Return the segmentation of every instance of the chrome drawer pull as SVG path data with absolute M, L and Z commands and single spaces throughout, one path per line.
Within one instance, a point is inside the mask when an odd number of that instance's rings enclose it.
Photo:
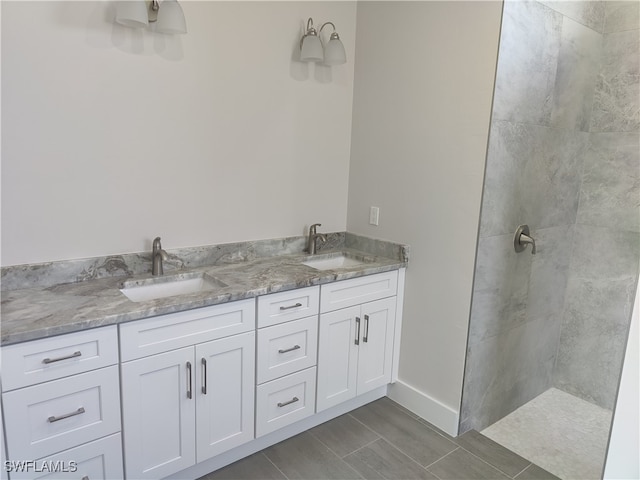
M 48 417 L 48 423 L 52 423 L 71 417 L 85 413 L 85 409 L 83 407 L 79 407 L 75 412 L 73 412 L 59 416 L 52 416 Z
M 282 306 L 280 306 L 280 310 L 286 310 L 294 308 L 302 307 L 303 305 L 300 303 L 296 303 L 295 305 L 287 306 L 288 307 Z
M 366 343 L 368 342 L 369 324 L 369 317 L 368 315 L 364 315 L 365 325 L 365 331 L 363 337 L 363 342 Z
M 294 345 L 293 347 L 286 349 L 280 349 L 279 348 L 278 353 L 282 354 L 297 350 L 301 348 L 300 345 Z
M 203 383 L 201 388 L 202 394 L 207 394 L 207 362 L 206 358 L 202 357 L 201 361 L 203 369 Z
M 79 357 L 82 355 L 81 351 L 77 351 L 72 354 L 66 356 L 55 358 L 46 358 L 42 360 L 42 363 L 47 364 L 69 359 L 77 357 Z
M 187 397 L 188 399 L 192 399 L 192 367 L 191 362 L 187 362 L 186 364 L 187 372 Z
M 276 405 L 279 407 L 283 407 L 299 401 L 299 398 L 297 397 L 293 397 L 292 399 L 286 402 L 280 403 L 280 402 Z

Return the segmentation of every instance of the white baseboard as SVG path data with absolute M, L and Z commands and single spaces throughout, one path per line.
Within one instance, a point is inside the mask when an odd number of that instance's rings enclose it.
M 407 384 L 399 380 L 395 384 L 389 385 L 387 396 L 412 412 L 454 437 L 458 435 L 459 412 L 443 404 L 437 400 Z

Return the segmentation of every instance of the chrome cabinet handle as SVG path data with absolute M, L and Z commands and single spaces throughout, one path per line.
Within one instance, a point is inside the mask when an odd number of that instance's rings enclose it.
M 277 402 L 277 406 L 281 408 L 282 407 L 286 406 L 299 401 L 299 398 L 297 397 L 293 397 L 292 399 L 286 402 L 278 403 Z
M 202 393 L 206 395 L 207 393 L 207 363 L 206 358 L 203 357 L 201 360 L 203 369 L 203 378 Z
M 293 347 L 286 349 L 280 349 L 279 348 L 278 353 L 282 354 L 297 350 L 301 348 L 300 345 L 294 345 Z
M 69 359 L 77 357 L 79 357 L 82 355 L 81 351 L 77 351 L 72 354 L 56 358 L 46 358 L 42 360 L 42 363 L 47 364 Z
M 360 323 L 361 319 L 358 317 L 356 317 L 356 323 L 357 331 L 355 341 L 355 345 L 359 345 L 360 333 Z
M 76 410 L 76 411 L 62 415 L 58 416 L 52 416 L 48 417 L 48 421 L 49 423 L 53 423 L 67 418 L 79 415 L 85 413 L 85 408 L 81 407 Z
M 369 317 L 368 315 L 364 315 L 365 325 L 365 329 L 363 337 L 363 342 L 367 343 L 368 342 L 369 322 Z
M 296 303 L 296 304 L 289 306 L 280 306 L 280 310 L 286 310 L 301 307 L 303 306 L 302 303 Z
M 187 362 L 186 364 L 187 372 L 187 397 L 188 399 L 192 399 L 192 369 L 191 362 Z

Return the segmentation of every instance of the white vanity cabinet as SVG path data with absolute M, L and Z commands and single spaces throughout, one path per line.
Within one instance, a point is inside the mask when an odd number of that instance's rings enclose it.
M 316 412 L 321 411 L 391 382 L 395 330 L 398 272 L 394 271 L 322 285 L 321 291 L 321 308 L 319 328 L 317 399 Z
M 258 297 L 258 332 L 257 351 L 256 430 L 256 437 L 262 436 L 315 414 L 317 347 L 318 316 L 319 310 L 319 287 L 315 286 Z
M 11 479 L 36 478 L 94 479 L 119 477 L 123 475 L 121 437 L 120 394 L 118 369 L 117 326 L 100 328 L 7 346 L 2 348 L 3 374 L 2 395 L 7 441 L 8 461 Z
M 160 478 L 179 471 L 254 439 L 255 345 L 255 300 L 251 299 L 120 324 L 122 367 L 121 365 L 124 451 L 126 460 L 126 477 L 130 479 Z

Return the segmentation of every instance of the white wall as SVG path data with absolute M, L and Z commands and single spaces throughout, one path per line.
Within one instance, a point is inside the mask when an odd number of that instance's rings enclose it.
M 640 283 L 635 293 L 635 301 L 620 384 L 614 415 L 608 452 L 604 473 L 604 479 L 627 479 L 631 480 L 640 478 L 640 415 L 639 411 L 640 399 Z
M 152 238 L 161 234 L 165 248 L 300 235 L 309 223 L 322 222 L 324 232 L 345 230 L 350 146 L 356 10 L 355 2 L 181 2 L 188 24 L 188 35 L 169 36 L 125 28 L 113 23 L 114 3 L 107 1 L 2 2 L 2 266 L 148 250 Z M 330 20 L 335 23 L 347 50 L 349 63 L 329 69 L 292 61 L 305 21 L 311 15 L 317 23 Z
M 347 229 L 351 232 L 411 244 L 411 259 L 407 274 L 399 386 L 391 393 L 407 406 L 447 431 L 455 434 L 461 393 L 477 233 L 501 15 L 501 2 L 359 2 L 358 13 L 353 124 Z M 373 205 L 380 207 L 380 226 L 368 225 L 369 207 Z

